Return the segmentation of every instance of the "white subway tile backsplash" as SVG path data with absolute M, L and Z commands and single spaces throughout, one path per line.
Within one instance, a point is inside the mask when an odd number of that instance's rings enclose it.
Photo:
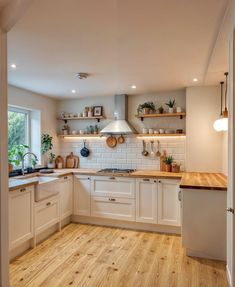
M 124 144 L 119 144 L 113 149 L 106 146 L 105 138 L 101 140 L 102 139 L 97 139 L 87 140 L 87 146 L 90 150 L 90 154 L 88 158 L 84 158 L 80 156 L 80 151 L 83 146 L 83 141 L 79 140 L 77 142 L 61 141 L 61 155 L 65 157 L 72 152 L 80 157 L 80 164 L 79 164 L 81 168 L 122 168 L 145 169 L 151 169 L 160 170 L 160 161 L 158 157 L 151 158 L 150 156 L 144 157 L 142 154 L 142 139 L 138 139 L 133 137 L 126 137 L 126 140 Z M 172 155 L 175 161 L 181 164 L 181 170 L 184 170 L 185 162 L 185 138 L 160 138 L 160 152 L 166 150 L 168 155 Z M 146 148 L 150 153 L 150 139 L 145 139 L 146 143 Z M 157 140 L 154 140 L 154 152 L 158 151 L 157 150 Z

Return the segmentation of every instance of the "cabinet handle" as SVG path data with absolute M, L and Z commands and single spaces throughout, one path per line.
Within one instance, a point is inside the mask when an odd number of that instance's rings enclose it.
M 108 198 L 110 199 L 108 200 L 113 202 L 117 200 L 114 198 Z
M 117 178 L 113 177 L 109 177 L 110 180 L 115 180 Z
M 151 180 L 146 178 L 144 179 L 142 180 L 148 182 Z
M 182 200 L 181 195 L 181 189 L 178 193 L 178 199 L 181 203 Z
M 25 192 L 26 190 L 26 188 L 22 188 L 21 190 L 20 188 L 20 192 Z
M 49 206 L 51 205 L 51 202 L 47 202 L 46 205 Z
M 67 175 L 66 177 L 65 175 L 64 179 L 68 179 Z
M 86 178 L 89 180 L 90 180 L 90 177 Z
M 155 181 L 154 179 L 154 183 L 157 183 L 156 179 Z

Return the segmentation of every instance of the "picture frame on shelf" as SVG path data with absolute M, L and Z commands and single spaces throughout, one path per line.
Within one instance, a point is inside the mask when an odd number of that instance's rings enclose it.
M 94 106 L 93 115 L 96 116 L 102 116 L 102 106 Z

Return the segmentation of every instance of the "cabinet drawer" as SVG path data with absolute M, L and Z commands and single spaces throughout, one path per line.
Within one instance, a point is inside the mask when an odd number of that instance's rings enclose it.
M 53 197 L 53 198 L 45 200 L 39 204 L 35 204 L 35 228 L 36 234 L 41 232 L 48 228 L 49 227 L 59 222 L 60 218 L 59 198 L 57 197 Z
M 115 219 L 131 221 L 135 221 L 135 200 L 133 199 L 122 198 L 106 197 L 92 197 L 91 200 L 91 215 L 95 217 L 97 217 Z
M 109 177 L 97 176 L 99 177 L 92 177 L 91 180 L 91 194 L 95 196 L 113 197 L 122 198 L 135 198 L 135 179 L 121 177 L 117 177 L 113 176 Z

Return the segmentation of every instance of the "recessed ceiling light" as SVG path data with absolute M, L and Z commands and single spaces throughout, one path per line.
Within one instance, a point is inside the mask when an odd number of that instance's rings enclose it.
M 198 79 L 197 78 L 193 78 L 193 82 L 198 82 Z
M 16 69 L 17 65 L 16 67 L 16 64 L 11 64 L 11 68 L 14 69 Z
M 132 89 L 136 89 L 136 85 L 132 85 L 131 87 Z
M 70 91 L 74 94 L 77 92 L 75 91 L 77 90 L 73 89 Z

